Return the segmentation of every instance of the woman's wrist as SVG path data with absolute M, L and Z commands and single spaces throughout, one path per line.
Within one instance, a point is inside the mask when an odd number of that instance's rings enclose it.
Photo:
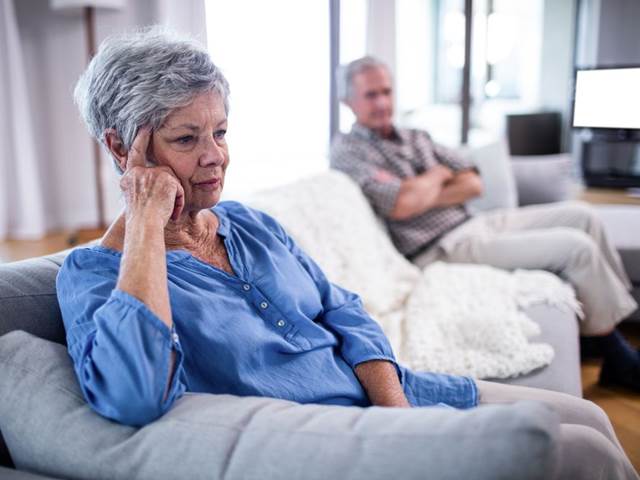
M 167 283 L 167 269 L 165 253 L 164 225 L 156 215 L 140 215 L 136 213 L 126 217 L 125 224 L 124 245 L 117 285 L 119 289 L 128 293 L 141 301 L 169 327 L 171 328 L 172 322 Z
M 128 209 L 125 214 L 125 224 L 127 229 L 158 230 L 164 231 L 164 227 L 166 223 L 159 212 L 155 209 L 147 209 L 143 210 L 130 211 Z
M 366 392 L 372 404 L 377 406 L 400 407 L 409 407 L 411 406 L 407 400 L 400 382 L 395 365 L 391 362 L 386 360 L 372 360 L 358 364 L 355 368 L 355 373 Z

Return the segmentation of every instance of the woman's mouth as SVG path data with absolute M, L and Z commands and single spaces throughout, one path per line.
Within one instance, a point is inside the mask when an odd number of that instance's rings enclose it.
M 216 189 L 220 184 L 220 178 L 215 177 L 208 180 L 200 182 L 194 183 L 194 187 L 200 189 L 207 191 L 212 191 Z

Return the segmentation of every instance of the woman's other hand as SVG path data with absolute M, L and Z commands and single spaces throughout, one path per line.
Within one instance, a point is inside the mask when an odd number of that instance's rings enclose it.
M 125 197 L 127 218 L 156 218 L 162 221 L 163 228 L 170 219 L 175 221 L 179 218 L 184 206 L 184 191 L 179 181 L 169 166 L 147 166 L 147 151 L 151 135 L 151 127 L 142 127 L 138 132 L 131 147 L 128 152 L 125 172 L 121 178 L 120 185 Z
M 371 360 L 358 364 L 355 368 L 355 372 L 358 379 L 365 390 L 372 404 L 376 406 L 395 407 L 410 408 L 411 406 L 405 395 L 395 366 L 392 362 L 384 360 Z

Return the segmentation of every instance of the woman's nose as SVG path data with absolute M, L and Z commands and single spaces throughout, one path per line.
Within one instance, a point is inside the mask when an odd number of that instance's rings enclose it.
M 200 166 L 212 166 L 210 165 L 218 166 L 223 164 L 225 160 L 225 152 L 224 148 L 220 145 L 212 138 L 205 140 L 205 145 L 203 150 L 200 156 Z

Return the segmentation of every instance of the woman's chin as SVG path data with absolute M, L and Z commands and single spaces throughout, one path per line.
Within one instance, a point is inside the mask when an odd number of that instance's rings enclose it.
M 209 195 L 204 196 L 200 196 L 192 202 L 192 209 L 197 210 L 210 209 L 219 203 L 221 199 L 221 190 L 217 190 Z

